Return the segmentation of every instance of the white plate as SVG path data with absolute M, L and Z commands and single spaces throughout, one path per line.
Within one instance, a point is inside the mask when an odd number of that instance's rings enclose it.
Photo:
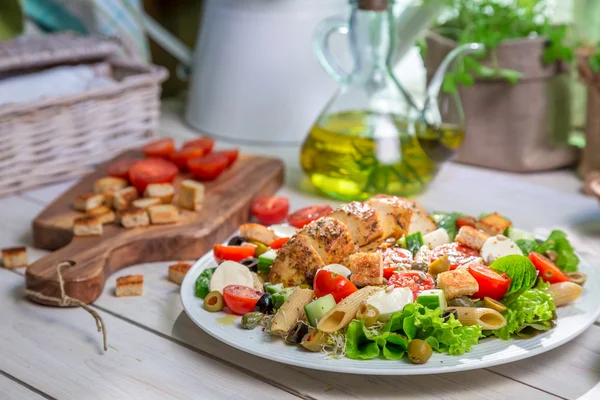
M 321 353 L 311 353 L 294 346 L 287 345 L 280 339 L 264 333 L 259 327 L 251 331 L 241 328 L 240 318 L 222 313 L 211 313 L 203 310 L 203 301 L 195 296 L 195 280 L 204 269 L 216 267 L 212 251 L 197 261 L 187 274 L 181 286 L 181 296 L 184 309 L 190 318 L 203 330 L 217 339 L 240 350 L 271 360 L 296 366 L 319 370 L 357 374 L 392 375 L 415 375 L 448 373 L 495 366 L 534 356 L 555 348 L 573 339 L 584 331 L 597 320 L 600 315 L 600 274 L 595 273 L 594 267 L 582 259 L 580 265 L 580 271 L 589 275 L 584 292 L 575 303 L 557 310 L 558 317 L 557 326 L 552 330 L 539 334 L 531 339 L 514 339 L 506 341 L 495 338 L 484 339 L 469 352 L 461 356 L 452 356 L 435 353 L 425 365 L 415 365 L 408 362 L 406 357 L 399 361 L 382 359 L 356 360 L 345 358 L 334 359 Z

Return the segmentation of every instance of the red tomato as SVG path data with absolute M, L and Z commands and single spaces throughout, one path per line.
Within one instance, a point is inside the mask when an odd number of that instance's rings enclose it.
M 129 179 L 129 171 L 132 166 L 141 159 L 125 159 L 116 162 L 108 166 L 107 170 L 107 174 L 110 176 L 126 179 Z
M 207 154 L 211 152 L 214 146 L 214 140 L 208 137 L 201 137 L 196 139 L 195 139 L 185 142 L 182 147 L 185 148 L 189 147 L 193 147 L 200 148 L 204 150 L 204 154 Z
M 255 307 L 262 294 L 261 292 L 252 288 L 240 285 L 228 285 L 223 290 L 223 299 L 227 307 L 234 313 L 238 315 L 243 315 L 254 310 Z
M 142 149 L 145 156 L 149 158 L 153 157 L 164 158 L 168 158 L 175 150 L 174 140 L 171 138 L 164 138 L 152 142 L 145 145 Z
M 248 246 L 230 246 L 215 244 L 213 248 L 213 253 L 217 263 L 219 263 L 225 260 L 229 260 L 238 262 L 246 258 L 254 257 L 255 252 L 255 248 Z
M 430 256 L 430 263 L 436 260 L 440 257 L 447 254 L 449 257 L 451 271 L 459 265 L 461 265 L 476 261 L 479 261 L 479 252 L 466 246 L 460 244 L 456 242 L 452 243 L 446 244 L 438 246 L 431 251 Z
M 342 300 L 358 290 L 356 286 L 349 280 L 343 276 L 330 271 L 321 269 L 317 273 L 313 283 L 314 293 L 317 298 L 332 294 L 337 304 Z
M 539 271 L 539 275 L 545 282 L 554 283 L 565 282 L 569 281 L 569 279 L 556 264 L 549 259 L 543 255 L 535 252 L 531 252 L 528 257 L 532 262 L 537 270 Z
M 413 256 L 411 252 L 398 246 L 396 246 L 381 250 L 377 251 L 382 255 L 383 269 L 383 274 L 386 279 L 389 279 L 396 270 L 400 267 L 410 268 L 413 261 Z
M 227 167 L 228 163 L 228 160 L 226 156 L 217 154 L 209 154 L 202 157 L 189 160 L 187 164 L 190 170 L 197 179 L 206 181 L 215 179 L 222 174 Z
M 300 229 L 309 223 L 315 220 L 328 214 L 333 211 L 332 207 L 328 205 L 315 205 L 300 209 L 289 215 L 287 219 L 290 224 L 295 227 Z
M 212 154 L 220 154 L 225 155 L 228 159 L 228 167 L 230 167 L 237 159 L 239 154 L 239 150 L 237 149 L 230 149 L 228 150 L 222 150 L 216 151 Z
M 509 290 L 511 283 L 511 278 L 504 273 L 500 274 L 493 270 L 487 266 L 479 264 L 470 264 L 468 268 L 469 273 L 475 278 L 479 286 L 479 290 L 472 297 L 483 299 L 485 297 L 489 297 L 496 300 L 500 300 Z
M 463 216 L 458 218 L 456 224 L 458 229 L 459 229 L 464 226 L 476 227 L 476 222 L 477 222 L 475 218 L 471 216 Z
M 399 288 L 406 287 L 412 291 L 415 299 L 419 293 L 425 290 L 430 290 L 435 288 L 435 282 L 431 276 L 421 271 L 412 270 L 395 271 L 388 281 L 388 284 Z
M 287 237 L 285 238 L 281 238 L 277 239 L 270 244 L 270 248 L 274 249 L 276 250 L 281 248 L 286 243 L 291 239 Z
M 142 160 L 133 165 L 129 171 L 129 180 L 137 189 L 140 193 L 144 192 L 148 184 L 155 183 L 168 183 L 172 182 L 178 172 L 178 168 L 171 162 L 161 159 L 155 159 Z
M 286 197 L 268 196 L 261 197 L 253 201 L 251 208 L 253 214 L 261 223 L 265 225 L 277 224 L 284 221 L 289 211 L 289 201 Z
M 182 171 L 187 170 L 187 162 L 192 159 L 202 157 L 206 152 L 201 148 L 191 147 L 187 147 L 189 148 L 184 148 L 171 154 L 170 157 L 171 161 Z

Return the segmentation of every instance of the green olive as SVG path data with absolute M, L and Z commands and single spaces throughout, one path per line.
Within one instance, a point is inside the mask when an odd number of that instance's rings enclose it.
M 258 257 L 267 251 L 268 251 L 268 246 L 260 242 L 253 240 L 249 240 L 249 242 L 255 245 L 255 253 L 254 257 L 256 258 Z
M 429 265 L 428 270 L 429 274 L 433 276 L 437 276 L 439 274 L 450 270 L 450 265 L 449 256 L 447 255 L 443 255 L 443 256 L 439 258 L 433 262 Z
M 584 273 L 580 272 L 566 272 L 565 274 L 569 279 L 572 282 L 582 286 L 586 281 L 588 276 Z
M 312 287 L 308 284 L 301 284 L 300 283 L 299 288 L 304 289 L 311 289 Z
M 319 331 L 313 331 L 308 333 L 304 336 L 302 340 L 301 345 L 308 350 L 314 352 L 320 352 L 325 344 L 327 339 L 324 333 Z
M 362 320 L 363 320 L 365 326 L 368 327 L 372 326 L 379 318 L 380 314 L 379 310 L 375 307 L 366 303 L 362 303 L 357 313 L 356 318 Z
M 489 308 L 499 312 L 502 313 L 506 311 L 506 306 L 500 302 L 494 299 L 488 297 L 484 297 L 484 306 L 485 308 Z
M 422 340 L 418 339 L 414 339 L 409 343 L 408 348 L 408 355 L 411 362 L 415 364 L 423 364 L 427 362 L 430 358 L 432 354 L 432 349 L 430 345 L 426 342 Z
M 224 308 L 224 303 L 222 294 L 218 291 L 211 291 L 204 299 L 204 309 L 210 312 L 215 312 L 220 311 Z
M 246 329 L 251 330 L 257 327 L 260 323 L 264 317 L 264 314 L 260 312 L 251 312 L 247 313 L 243 316 L 241 321 L 242 327 Z

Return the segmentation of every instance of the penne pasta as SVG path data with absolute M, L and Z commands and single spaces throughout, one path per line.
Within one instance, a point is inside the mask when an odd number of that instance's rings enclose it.
M 296 288 L 288 299 L 279 310 L 273 319 L 271 326 L 271 333 L 278 335 L 286 335 L 288 332 L 298 321 L 306 319 L 306 315 L 304 310 L 304 306 L 312 301 L 315 292 L 311 289 Z
M 506 324 L 505 318 L 497 311 L 489 308 L 477 307 L 449 307 L 448 310 L 455 309 L 458 315 L 458 319 L 463 325 L 468 326 L 479 324 L 483 330 L 493 330 L 503 328 Z
M 575 283 L 571 282 L 561 282 L 557 283 L 551 284 L 547 291 L 553 295 L 555 305 L 558 307 L 569 303 L 577 299 L 581 294 L 583 290 L 583 287 Z
M 343 300 L 323 316 L 323 318 L 318 322 L 317 327 L 318 330 L 326 333 L 332 333 L 338 331 L 346 326 L 354 319 L 361 304 L 370 296 L 374 293 L 383 289 L 379 287 L 367 286 L 355 292 Z

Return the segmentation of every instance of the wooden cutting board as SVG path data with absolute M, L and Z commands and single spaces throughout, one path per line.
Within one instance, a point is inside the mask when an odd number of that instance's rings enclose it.
M 91 237 L 73 237 L 72 222 L 74 218 L 83 214 L 72 209 L 76 195 L 93 191 L 93 185 L 96 180 L 106 175 L 106 167 L 113 162 L 126 158 L 144 158 L 140 152 L 129 151 L 102 165 L 58 198 L 38 215 L 33 222 L 33 241 L 35 247 L 56 251 L 28 266 L 25 277 L 27 288 L 49 296 L 60 297 L 56 267 L 60 261 L 72 260 L 74 265 L 63 270 L 66 294 L 89 304 L 99 297 L 103 290 L 105 281 L 113 272 L 130 265 L 148 262 L 197 259 L 212 248 L 213 244 L 223 241 L 243 223 L 250 219 L 250 204 L 256 197 L 273 194 L 283 184 L 284 168 L 282 161 L 275 159 L 242 154 L 233 166 L 214 181 L 206 183 L 206 195 L 202 209 L 196 212 L 180 210 L 180 222 L 170 225 L 159 225 L 129 229 L 113 224 L 105 225 L 103 235 Z M 180 174 L 174 184 L 177 189 L 179 181 L 192 176 Z M 55 304 L 32 299 L 50 305 Z

